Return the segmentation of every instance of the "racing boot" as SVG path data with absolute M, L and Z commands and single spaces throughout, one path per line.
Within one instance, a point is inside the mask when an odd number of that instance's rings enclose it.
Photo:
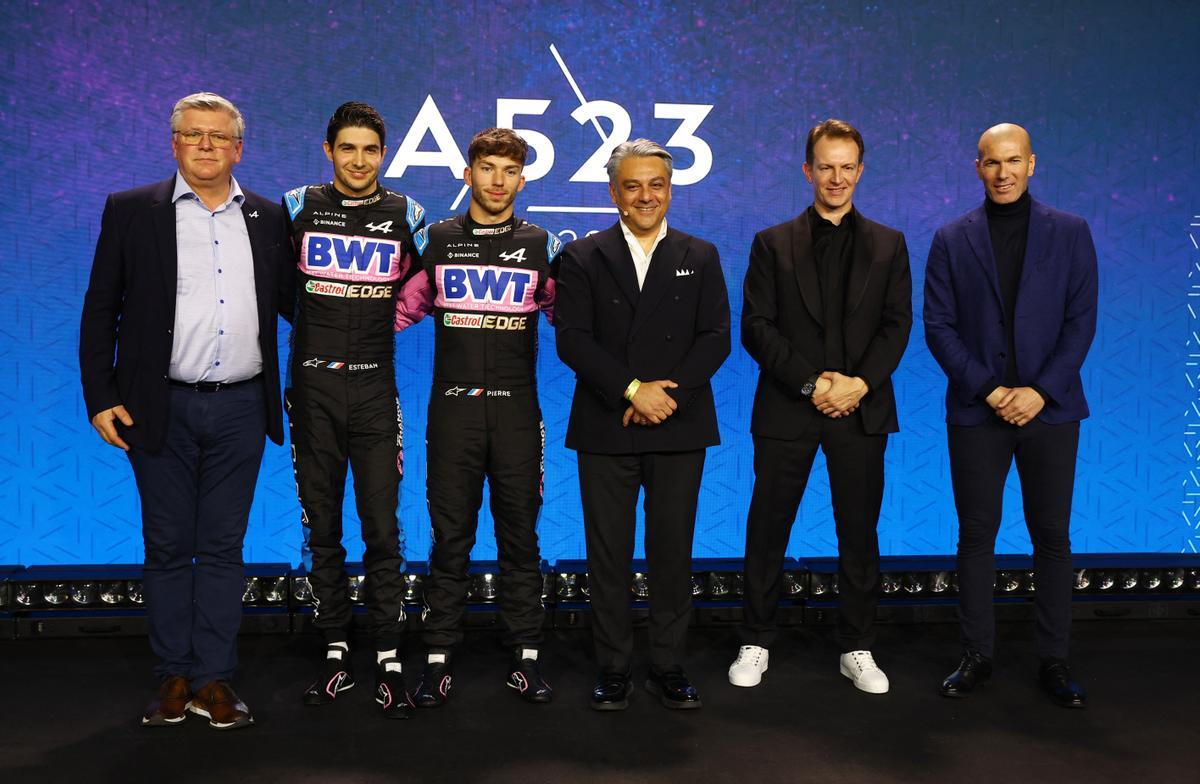
M 452 683 L 452 669 L 449 651 L 440 650 L 429 653 L 418 683 L 413 695 L 416 706 L 423 708 L 432 708 L 442 706 L 448 698 Z
M 354 680 L 349 661 L 348 643 L 338 642 L 328 645 L 322 673 L 305 691 L 303 697 L 304 704 L 312 706 L 328 704 L 334 702 L 340 693 L 353 688 Z
M 405 686 L 400 660 L 396 658 L 389 658 L 379 663 L 376 673 L 376 691 L 375 702 L 381 706 L 384 717 L 390 719 L 407 719 L 413 717 L 415 705 Z
M 538 650 L 531 648 L 519 648 L 514 651 L 513 662 L 509 669 L 507 685 L 517 691 L 522 699 L 531 703 L 541 704 L 551 702 L 553 695 L 553 691 L 550 685 L 541 675 L 538 664 Z

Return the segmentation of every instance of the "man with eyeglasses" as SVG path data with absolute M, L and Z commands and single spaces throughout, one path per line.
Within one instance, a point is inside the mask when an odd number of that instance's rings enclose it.
M 192 711 L 220 730 L 250 726 L 254 718 L 230 685 L 242 612 L 243 576 L 242 545 L 266 436 L 283 443 L 275 317 L 290 300 L 291 256 L 283 213 L 277 205 L 241 188 L 231 171 L 243 156 L 243 116 L 230 101 L 212 93 L 195 93 L 178 101 L 171 116 L 172 148 L 179 172 L 165 181 L 110 195 L 105 205 L 90 280 L 83 304 L 79 354 L 84 398 L 91 422 L 104 442 L 127 452 L 140 494 L 145 551 L 144 584 L 151 647 L 158 658 L 159 690 L 141 718 L 143 726 L 176 726 Z
M 409 718 L 412 705 L 405 686 L 398 651 L 404 628 L 403 540 L 396 512 L 403 465 L 403 425 L 395 378 L 393 321 L 399 288 L 414 268 L 413 234 L 424 227 L 424 210 L 416 201 L 378 185 L 378 172 L 386 153 L 384 122 L 373 106 L 349 101 L 338 107 L 328 122 L 324 152 L 333 165 L 333 182 L 297 188 L 285 194 L 284 203 L 299 258 L 295 326 L 285 401 L 290 423 L 293 462 L 304 528 L 309 579 L 314 597 L 314 624 L 328 644 L 319 675 L 303 694 L 305 705 L 327 705 L 355 684 L 349 651 L 352 610 L 342 537 L 342 510 L 347 468 L 352 469 L 364 545 L 365 597 L 376 654 L 376 700 L 387 718 Z

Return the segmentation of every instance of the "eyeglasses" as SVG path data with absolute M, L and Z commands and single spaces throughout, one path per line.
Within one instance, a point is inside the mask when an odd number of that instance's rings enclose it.
M 184 145 L 193 146 L 201 144 L 202 140 L 207 136 L 212 146 L 216 148 L 230 148 L 235 141 L 242 138 L 223 133 L 212 131 L 202 131 L 194 129 L 173 132 Z

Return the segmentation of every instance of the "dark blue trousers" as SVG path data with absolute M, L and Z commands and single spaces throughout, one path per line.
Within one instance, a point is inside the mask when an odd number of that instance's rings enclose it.
M 236 638 L 242 616 L 243 575 L 243 541 L 264 446 L 266 418 L 262 385 L 255 382 L 207 393 L 173 386 L 165 446 L 157 454 L 134 448 L 129 453 L 141 500 L 145 549 L 144 586 L 151 648 L 160 661 L 155 671 L 160 677 L 183 675 L 196 689 L 214 680 L 230 678 L 237 663 Z
M 1022 492 L 1025 520 L 1032 540 L 1035 590 L 1036 649 L 1042 659 L 1067 659 L 1073 578 L 1069 530 L 1079 432 L 1079 422 L 1051 425 L 1035 420 L 1023 427 L 1013 426 L 994 416 L 978 426 L 948 426 L 950 465 L 959 526 L 957 557 L 960 631 L 963 648 L 992 657 L 995 633 L 993 598 L 995 541 L 1001 522 L 1004 484 L 1015 459 Z

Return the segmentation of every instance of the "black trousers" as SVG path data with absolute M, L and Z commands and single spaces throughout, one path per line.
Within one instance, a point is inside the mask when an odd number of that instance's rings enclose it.
M 470 581 L 468 570 L 471 551 L 474 546 L 485 476 L 488 482 L 500 570 L 498 592 L 501 620 L 505 628 L 503 644 L 509 647 L 536 647 L 542 642 L 544 615 L 537 524 L 542 504 L 544 429 L 535 388 L 486 389 L 463 385 L 435 384 L 431 393 L 427 430 L 427 496 L 433 533 L 429 575 L 424 590 L 427 609 L 422 640 L 431 648 L 449 648 L 460 643 Z
M 875 639 L 874 624 L 880 578 L 877 524 L 882 501 L 887 434 L 865 434 L 859 416 L 823 420 L 820 432 L 791 441 L 754 436 L 755 482 L 749 509 L 744 574 L 744 623 L 741 633 L 743 644 L 769 647 L 778 633 L 775 619 L 781 588 L 781 569 L 790 534 L 819 446 L 826 456 L 838 548 L 839 618 L 836 637 L 843 651 L 871 649 Z
M 299 351 L 292 370 L 292 386 L 285 392 L 285 405 L 289 418 L 293 463 L 305 531 L 310 583 L 315 601 L 314 624 L 330 642 L 347 640 L 353 611 L 345 565 L 342 511 L 348 466 L 352 471 L 364 550 L 364 589 L 372 636 L 380 651 L 397 647 L 404 629 L 402 532 L 397 515 L 398 494 L 402 474 L 403 428 L 392 363 L 381 363 L 367 370 L 347 370 L 357 366 L 327 362 L 317 367 L 301 365 Z
M 217 679 L 230 679 L 237 663 L 237 635 L 242 617 L 242 597 L 244 589 L 243 542 L 264 446 L 266 416 L 262 383 L 258 380 L 208 393 L 172 386 L 166 441 L 158 453 L 135 448 L 128 452 L 140 495 L 145 549 L 144 586 L 150 645 L 159 660 L 155 673 L 161 677 L 177 675 L 187 677 L 195 690 Z
M 682 452 L 615 455 L 578 452 L 579 475 L 586 540 L 595 655 L 599 666 L 603 671 L 625 672 L 631 669 L 633 642 L 631 602 L 631 571 L 636 523 L 636 506 L 639 489 L 645 487 L 645 544 L 649 593 L 649 627 L 651 667 L 659 673 L 682 668 L 692 607 L 691 556 L 699 490 L 706 450 Z
M 995 632 L 993 601 L 995 540 L 1001 523 L 1003 487 L 1014 458 L 1020 480 L 1026 522 L 1032 542 L 1035 577 L 1036 648 L 1041 658 L 1067 658 L 1071 612 L 1072 572 L 1069 527 L 1079 433 L 1079 422 L 1051 425 L 1035 420 L 1020 428 L 996 417 L 978 426 L 947 426 L 952 481 L 959 524 L 957 563 L 960 596 L 959 611 L 961 637 L 964 648 L 992 657 Z

